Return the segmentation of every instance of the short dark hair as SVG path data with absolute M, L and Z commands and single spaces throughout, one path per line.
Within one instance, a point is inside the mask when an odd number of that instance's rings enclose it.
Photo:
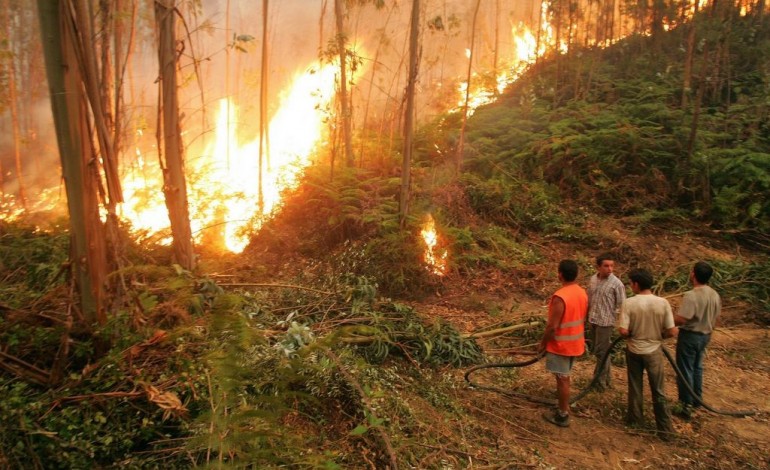
M 566 259 L 559 262 L 558 271 L 562 276 L 565 281 L 570 282 L 574 281 L 577 277 L 579 268 L 575 260 Z
M 694 264 L 693 271 L 696 280 L 701 284 L 707 284 L 712 276 L 713 273 L 713 269 L 711 265 L 703 261 L 699 261 Z
M 643 290 L 651 289 L 653 285 L 654 281 L 652 274 L 648 271 L 644 269 L 640 268 L 635 268 L 630 271 L 628 275 L 631 282 L 637 283 L 640 289 Z
M 605 260 L 615 261 L 615 259 L 614 255 L 608 252 L 606 252 L 601 254 L 596 257 L 596 266 L 601 266 Z

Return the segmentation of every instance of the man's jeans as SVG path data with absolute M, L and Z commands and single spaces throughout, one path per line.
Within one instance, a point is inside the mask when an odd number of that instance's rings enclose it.
M 613 326 L 598 326 L 591 323 L 592 345 L 593 353 L 596 357 L 596 363 L 594 371 L 595 376 L 602 365 L 601 360 L 605 353 L 608 351 L 612 341 Z M 610 369 L 611 358 L 608 356 L 603 370 L 597 383 L 599 388 L 610 388 L 611 379 Z
M 684 378 L 677 376 L 678 396 L 681 403 L 690 406 L 699 406 L 695 396 L 690 393 L 685 384 L 688 383 L 698 398 L 702 398 L 703 362 L 705 354 L 705 350 L 710 340 L 710 334 L 702 334 L 693 332 L 686 330 L 680 330 L 678 337 L 676 349 L 676 363 Z
M 660 432 L 674 432 L 664 390 L 664 359 L 662 351 L 659 349 L 650 354 L 641 355 L 626 351 L 627 374 L 628 380 L 628 406 L 626 419 L 629 424 L 642 425 L 644 421 L 643 406 L 643 372 L 647 371 L 649 385 L 651 390 L 656 427 Z

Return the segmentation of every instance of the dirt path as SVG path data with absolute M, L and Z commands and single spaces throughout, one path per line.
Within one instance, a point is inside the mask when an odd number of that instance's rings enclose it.
M 770 468 L 770 334 L 769 330 L 753 327 L 718 330 L 714 335 L 705 366 L 704 396 L 709 406 L 725 410 L 764 409 L 758 416 L 738 418 L 701 411 L 688 422 L 674 416 L 674 424 L 679 436 L 672 442 L 663 442 L 655 436 L 649 389 L 645 383 L 647 428 L 630 430 L 623 424 L 626 402 L 626 376 L 622 363 L 612 368 L 613 388 L 603 393 L 591 393 L 574 406 L 571 427 L 562 429 L 545 422 L 540 416 L 547 406 L 494 393 L 465 389 L 461 398 L 471 415 L 477 419 L 477 457 L 480 462 L 500 462 L 500 453 L 510 453 L 510 468 L 630 469 L 661 468 Z M 493 381 L 495 386 L 509 384 L 524 392 L 545 397 L 553 396 L 554 382 L 541 363 L 522 369 L 497 370 L 478 378 L 479 383 Z M 593 368 L 593 359 L 585 358 L 577 363 L 573 380 L 580 386 L 587 383 Z M 666 393 L 670 400 L 677 398 L 674 371 L 669 367 L 667 374 Z M 673 343 L 668 341 L 669 350 L 673 350 Z

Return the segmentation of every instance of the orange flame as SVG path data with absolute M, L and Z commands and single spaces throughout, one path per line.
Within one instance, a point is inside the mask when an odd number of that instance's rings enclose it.
M 248 242 L 248 232 L 258 228 L 280 203 L 281 192 L 296 185 L 300 173 L 310 162 L 311 153 L 322 136 L 325 109 L 334 95 L 336 65 L 328 64 L 323 66 L 317 65 L 308 72 L 298 74 L 269 125 L 270 148 L 262 170 L 262 211 L 258 209 L 259 193 L 259 137 L 242 144 L 237 137 L 238 108 L 226 98 L 220 101 L 214 141 L 206 147 L 201 156 L 188 161 L 188 194 L 192 229 L 196 242 L 215 240 L 231 252 L 241 252 Z M 123 180 L 126 202 L 121 209 L 121 215 L 132 222 L 134 228 L 155 234 L 170 226 L 162 192 L 147 189 L 162 187 L 160 175 L 150 175 L 142 153 L 137 147 L 135 168 Z M 169 237 L 160 242 L 171 243 Z
M 543 1 L 540 29 L 540 45 L 533 31 L 521 22 L 512 29 L 513 42 L 515 46 L 513 57 L 496 77 L 495 89 L 491 90 L 480 87 L 468 94 L 468 116 L 472 115 L 478 107 L 495 101 L 498 94 L 502 93 L 507 86 L 519 79 L 529 65 L 533 64 L 539 56 L 543 56 L 554 41 L 554 29 L 550 22 L 547 5 Z M 460 109 L 465 108 L 465 99 L 468 82 L 462 82 L 459 86 L 461 100 L 457 103 Z M 558 43 L 558 50 L 565 53 L 569 47 L 563 40 Z M 466 57 L 470 57 L 470 50 L 466 49 Z
M 428 214 L 426 221 L 422 226 L 421 234 L 426 246 L 424 257 L 428 269 L 435 275 L 442 276 L 446 274 L 447 268 L 447 258 L 448 254 L 445 249 L 440 252 L 436 249 L 439 239 L 435 226 L 435 222 L 432 215 Z

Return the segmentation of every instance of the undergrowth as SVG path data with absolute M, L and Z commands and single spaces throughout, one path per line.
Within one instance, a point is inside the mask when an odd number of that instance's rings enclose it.
M 408 306 L 380 298 L 376 286 L 368 277 L 353 273 L 364 260 L 352 246 L 330 271 L 302 280 L 304 287 L 226 292 L 213 281 L 174 267 L 134 265 L 119 272 L 128 287 L 123 308 L 91 336 L 70 337 L 63 378 L 57 383 L 34 385 L 19 375 L 4 374 L 0 383 L 0 420 L 8 424 L 0 432 L 0 462 L 12 468 L 87 468 L 92 466 L 130 468 L 188 468 L 193 466 L 249 468 L 342 468 L 358 465 L 363 451 L 374 467 L 383 467 L 394 458 L 418 464 L 422 452 L 416 449 L 400 452 L 412 445 L 403 437 L 426 426 L 413 408 L 401 398 L 405 376 L 480 362 L 481 349 L 444 321 L 428 320 Z M 51 351 L 57 349 L 68 332 L 35 312 L 18 310 L 0 317 L 0 338 L 7 353 L 41 369 L 51 367 Z M 439 386 L 427 395 L 429 401 L 450 411 L 457 407 Z M 100 356 L 89 342 L 107 340 L 113 347 Z M 17 277 L 16 284 L 27 282 L 26 276 Z

